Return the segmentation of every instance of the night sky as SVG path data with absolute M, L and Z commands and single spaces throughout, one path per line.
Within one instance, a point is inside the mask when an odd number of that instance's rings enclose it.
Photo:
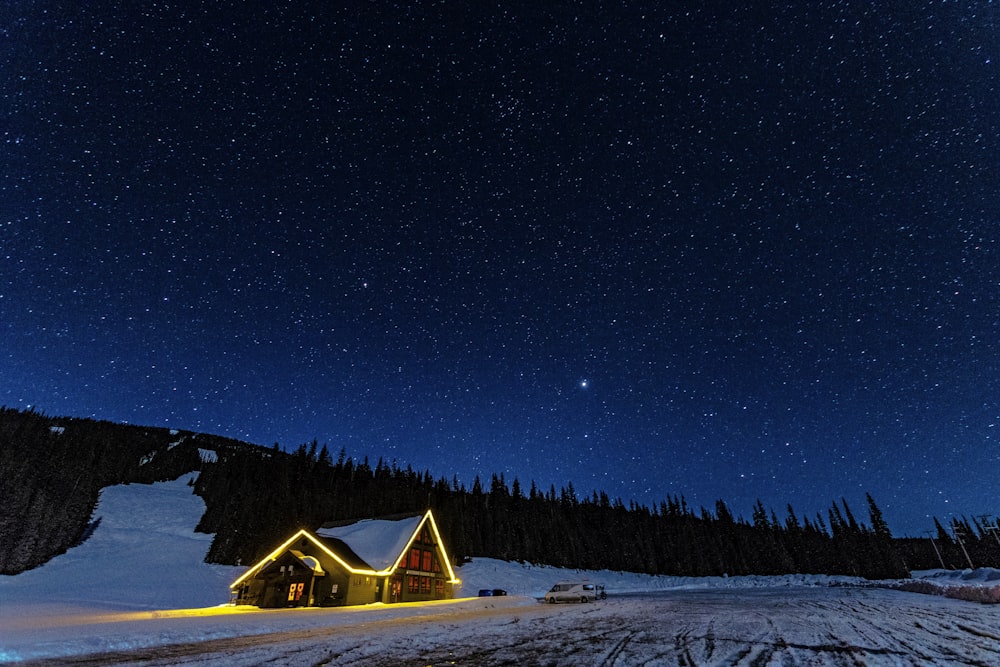
M 1000 7 L 990 2 L 408 2 L 68 2 L 23 0 L 0 7 L 0 404 L 64 415 L 203 431 L 291 449 L 315 439 L 357 458 L 383 459 L 470 485 L 475 475 L 574 488 L 653 505 L 675 494 L 713 510 L 718 498 L 747 519 L 756 498 L 784 519 L 786 505 L 811 518 L 842 497 L 865 519 L 864 492 L 873 494 L 895 534 L 922 535 L 937 517 L 1000 513 Z

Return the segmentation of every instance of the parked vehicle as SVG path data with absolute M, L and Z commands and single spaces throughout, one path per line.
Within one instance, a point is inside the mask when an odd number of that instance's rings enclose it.
M 480 589 L 478 593 L 478 597 L 504 596 L 508 595 L 506 590 L 497 588 L 498 589 Z
M 565 581 L 556 583 L 545 595 L 545 601 L 550 604 L 558 602 L 579 602 L 583 603 L 595 601 L 599 596 L 598 587 L 594 583 L 588 582 L 579 582 Z

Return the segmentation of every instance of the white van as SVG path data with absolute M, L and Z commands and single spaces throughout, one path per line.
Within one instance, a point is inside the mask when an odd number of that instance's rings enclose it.
M 596 584 L 589 582 L 575 582 L 565 581 L 556 583 L 545 595 L 545 601 L 548 603 L 565 602 L 592 602 L 598 598 L 598 590 Z

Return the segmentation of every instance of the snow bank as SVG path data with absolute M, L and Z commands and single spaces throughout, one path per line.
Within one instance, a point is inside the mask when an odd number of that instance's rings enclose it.
M 912 578 L 930 581 L 946 586 L 953 585 L 977 585 L 990 586 L 1000 584 L 1000 569 L 990 568 L 976 568 L 978 569 L 952 570 L 938 570 L 916 571 L 912 573 Z
M 993 568 L 978 568 L 973 570 L 934 570 L 914 572 L 911 580 L 901 580 L 887 586 L 902 591 L 944 596 L 951 598 L 990 604 L 1000 604 L 1000 570 Z
M 865 580 L 856 577 L 817 575 L 786 575 L 778 577 L 752 576 L 717 577 L 689 577 L 650 575 L 606 570 L 594 571 L 561 568 L 495 560 L 487 558 L 477 558 L 461 567 L 456 573 L 463 581 L 456 595 L 475 596 L 480 589 L 504 589 L 510 594 L 541 598 L 555 582 L 566 580 L 585 580 L 605 585 L 608 595 L 673 590 L 769 588 L 799 586 L 861 585 Z

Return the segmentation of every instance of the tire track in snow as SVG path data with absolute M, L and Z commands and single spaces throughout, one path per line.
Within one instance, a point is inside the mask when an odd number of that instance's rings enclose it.
M 620 657 L 625 647 L 632 639 L 637 634 L 633 631 L 627 631 L 621 639 L 614 644 L 608 653 L 599 664 L 603 667 L 614 667 L 617 663 L 618 658 Z
M 694 667 L 695 663 L 690 650 L 690 628 L 686 631 L 675 635 L 674 640 L 674 644 L 675 654 L 677 658 L 678 664 L 684 667 Z
M 715 651 L 715 638 L 714 629 L 715 621 L 713 619 L 709 621 L 705 638 L 705 658 L 710 661 Z
M 1000 664 L 1000 607 L 912 594 L 872 590 L 779 589 L 763 591 L 680 591 L 642 597 L 623 597 L 588 606 L 537 605 L 402 618 L 316 629 L 213 640 L 57 661 L 82 666 L 113 664 L 192 665 L 275 665 L 279 664 L 422 667 L 429 665 L 534 665 L 556 667 L 592 664 L 622 667 L 642 664 L 693 667 L 745 667 L 793 664 L 842 667 L 944 664 L 983 667 Z

